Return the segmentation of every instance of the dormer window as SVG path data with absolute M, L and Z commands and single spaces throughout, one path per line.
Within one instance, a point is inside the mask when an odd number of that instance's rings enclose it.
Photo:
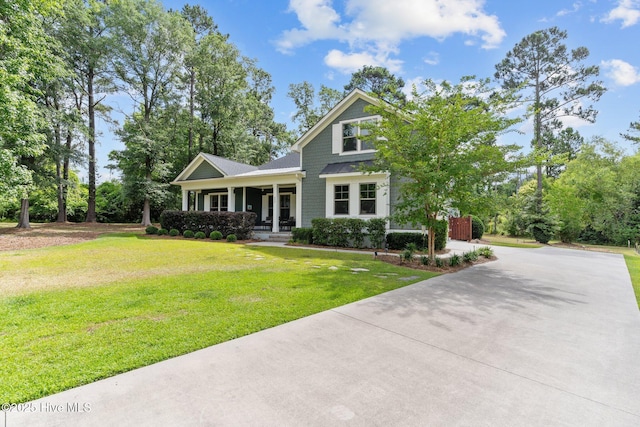
M 375 148 L 371 142 L 363 141 L 363 137 L 370 134 L 370 130 L 366 128 L 362 125 L 375 123 L 376 118 L 369 117 L 360 119 L 344 121 L 333 125 L 333 146 L 332 153 L 343 155 L 350 154 L 354 154 L 362 152 L 372 152 Z

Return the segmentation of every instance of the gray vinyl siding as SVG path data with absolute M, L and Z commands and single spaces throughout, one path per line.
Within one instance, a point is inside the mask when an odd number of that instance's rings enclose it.
M 325 129 L 320 132 L 317 137 L 306 145 L 302 150 L 302 170 L 307 171 L 302 183 L 302 227 L 311 227 L 311 219 L 325 216 L 325 203 L 326 198 L 325 191 L 325 179 L 319 178 L 319 174 L 328 163 L 348 162 L 372 159 L 373 153 L 340 156 L 332 153 L 332 125 L 341 121 L 370 116 L 364 109 L 369 104 L 362 100 L 357 100 L 341 115 L 333 122 L 327 125 Z
M 193 180 L 213 178 L 219 178 L 223 176 L 219 171 L 206 161 L 203 161 L 186 180 Z

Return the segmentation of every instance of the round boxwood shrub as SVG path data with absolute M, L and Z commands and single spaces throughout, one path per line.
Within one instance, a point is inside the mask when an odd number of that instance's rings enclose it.
M 158 234 L 158 228 L 154 226 L 147 226 L 145 230 L 146 234 L 153 235 Z
M 216 230 L 211 232 L 210 237 L 211 240 L 221 240 L 223 236 L 221 232 Z
M 183 237 L 188 238 L 193 238 L 194 236 L 194 232 L 190 230 L 185 230 L 183 233 Z
M 157 234 L 160 235 L 167 235 L 169 233 L 168 230 L 167 230 L 163 228 L 160 229 L 159 229 Z
M 234 234 L 229 234 L 226 239 L 228 243 L 229 242 L 236 242 L 237 240 L 237 236 Z
M 196 232 L 194 236 L 196 240 L 197 239 L 204 239 L 206 236 L 205 232 L 199 231 L 197 232 Z
M 475 216 L 472 216 L 472 239 L 481 239 L 484 233 L 485 229 L 484 225 L 481 219 Z
M 175 229 L 171 229 L 169 232 L 170 237 L 171 236 L 175 236 L 174 237 L 179 235 L 180 234 L 179 230 Z

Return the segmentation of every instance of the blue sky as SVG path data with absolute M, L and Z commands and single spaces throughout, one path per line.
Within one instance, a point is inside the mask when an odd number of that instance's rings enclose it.
M 594 107 L 600 111 L 595 125 L 573 121 L 571 125 L 586 137 L 600 135 L 617 142 L 630 153 L 636 148 L 621 140 L 619 134 L 627 130 L 630 122 L 640 118 L 640 0 L 584 0 L 580 1 L 548 0 L 528 1 L 486 0 L 375 0 L 164 0 L 166 9 L 181 9 L 184 4 L 199 4 L 209 11 L 221 32 L 230 34 L 230 39 L 245 56 L 257 59 L 259 66 L 271 74 L 276 91 L 272 105 L 276 114 L 276 120 L 289 124 L 295 107 L 286 95 L 289 84 L 309 81 L 317 90 L 322 84 L 340 90 L 349 81 L 351 73 L 365 65 L 382 65 L 404 79 L 408 87 L 425 79 L 457 81 L 465 74 L 492 78 L 496 65 L 516 43 L 534 31 L 556 26 L 568 32 L 567 47 L 586 46 L 591 52 L 586 64 L 601 66 L 600 78 L 609 90 Z M 122 144 L 106 132 L 102 137 L 98 155 L 99 167 L 105 167 L 109 150 L 122 148 Z M 517 143 L 527 145 L 531 137 L 527 135 Z M 102 180 L 109 178 L 109 171 L 101 170 Z

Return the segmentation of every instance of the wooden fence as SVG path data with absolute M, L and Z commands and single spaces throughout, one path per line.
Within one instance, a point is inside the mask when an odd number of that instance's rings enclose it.
M 472 238 L 472 219 L 471 215 L 466 217 L 449 217 L 449 238 L 455 240 L 459 240 L 470 241 Z

